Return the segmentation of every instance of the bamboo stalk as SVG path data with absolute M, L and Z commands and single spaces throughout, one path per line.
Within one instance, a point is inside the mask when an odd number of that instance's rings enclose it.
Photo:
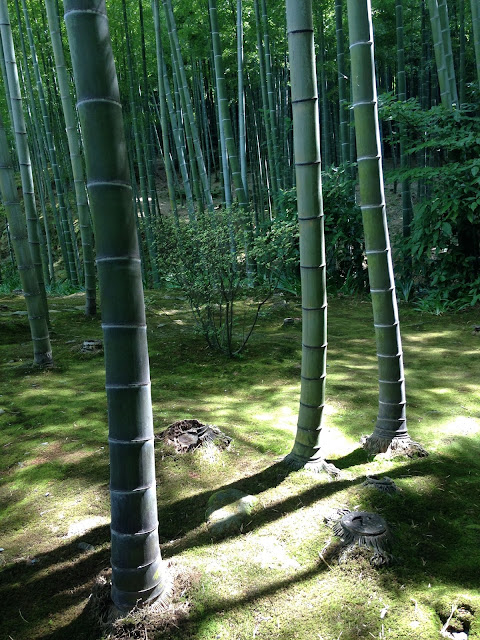
M 112 598 L 118 609 L 124 612 L 168 594 L 168 579 L 159 550 L 151 391 L 144 303 L 139 250 L 132 204 L 132 192 L 121 104 L 104 0 L 64 0 L 65 16 L 78 102 L 77 106 L 84 142 L 88 193 L 96 230 L 97 262 L 102 312 L 109 425 L 111 519 Z

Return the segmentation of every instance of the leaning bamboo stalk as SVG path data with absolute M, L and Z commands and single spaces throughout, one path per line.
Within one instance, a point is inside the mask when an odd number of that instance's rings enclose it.
M 34 184 L 39 187 L 41 183 L 38 179 L 40 176 L 40 168 L 39 170 L 40 159 L 36 151 L 36 146 L 43 146 L 43 137 L 37 115 L 37 105 L 35 101 L 30 72 L 23 29 L 19 28 L 18 32 L 20 48 L 23 60 L 22 87 L 29 101 L 29 106 L 25 113 L 27 132 L 27 139 L 32 141 L 31 153 L 32 167 L 32 172 L 34 180 Z M 44 237 L 40 228 L 38 230 L 44 280 L 45 284 L 51 284 L 54 280 L 53 259 L 49 234 L 47 232 L 48 228 L 48 224 L 44 224 L 45 236 L 45 243 Z M 15 5 L 17 24 L 21 24 L 20 10 L 18 0 L 16 0 Z M 44 215 L 44 223 L 47 221 Z
M 422 447 L 411 440 L 407 430 L 405 383 L 401 338 L 385 203 L 379 128 L 374 56 L 373 32 L 370 0 L 347 0 L 356 142 L 361 205 L 377 349 L 379 384 L 379 410 L 374 433 L 364 440 L 364 447 L 373 454 L 388 451 L 392 453 L 426 454 Z
M 33 345 L 34 361 L 38 366 L 52 366 L 52 353 L 47 323 L 44 311 L 42 298 L 30 250 L 24 215 L 22 211 L 16 188 L 14 172 L 3 122 L 0 115 L 0 196 L 6 211 L 10 234 L 20 279 L 25 299 Z
M 10 93 L 16 150 L 19 163 L 26 215 L 28 239 L 33 262 L 44 307 L 44 314 L 48 322 L 48 307 L 44 282 L 38 230 L 38 218 L 36 208 L 34 183 L 25 121 L 13 40 L 7 5 L 7 0 L 0 0 L 0 31 L 7 76 L 8 88 Z
M 165 99 L 169 116 L 169 119 L 175 146 L 176 155 L 182 179 L 186 202 L 189 220 L 191 223 L 195 223 L 196 217 L 192 188 L 185 157 L 185 149 L 181 129 L 178 120 L 169 84 L 165 60 L 163 58 L 162 70 L 163 82 L 163 86 L 165 93 Z
M 10 90 L 9 92 L 7 73 L 4 56 L 2 43 L 1 30 L 0 31 L 0 64 L 1 76 L 3 80 L 6 101 L 9 118 L 9 122 L 13 122 L 13 115 L 11 103 Z

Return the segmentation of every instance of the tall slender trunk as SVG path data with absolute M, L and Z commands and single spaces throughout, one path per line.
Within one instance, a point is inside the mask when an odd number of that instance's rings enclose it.
M 426 454 L 422 447 L 411 440 L 407 430 L 405 384 L 401 338 L 385 203 L 379 130 L 371 12 L 370 0 L 347 0 L 349 28 L 354 111 L 361 207 L 363 220 L 377 349 L 379 377 L 379 409 L 376 426 L 373 434 L 364 440 L 364 448 L 373 453 L 389 451 L 400 454 Z
M 245 210 L 248 206 L 239 164 L 238 155 L 234 138 L 229 109 L 220 39 L 219 34 L 218 22 L 216 4 L 216 0 L 209 0 L 209 9 L 212 32 L 212 36 L 214 53 L 215 73 L 217 82 L 219 107 L 221 119 L 220 126 L 224 133 L 229 162 L 232 173 L 232 178 L 240 207 Z
M 246 150 L 246 132 L 245 109 L 245 103 L 244 80 L 243 67 L 244 63 L 243 34 L 242 7 L 242 0 L 237 0 L 237 67 L 238 89 L 238 128 L 239 132 L 238 141 L 238 146 L 242 180 L 246 197 L 248 198 L 247 163 Z
M 397 52 L 397 92 L 398 100 L 402 102 L 406 102 L 406 88 L 405 65 L 403 13 L 403 0 L 396 0 L 396 18 Z M 413 214 L 411 196 L 410 181 L 404 177 L 401 182 L 402 200 L 403 236 L 406 238 L 410 236 L 410 231 Z M 408 159 L 405 152 L 405 126 L 403 122 L 400 125 L 400 167 L 405 171 L 408 167 Z
M 296 171 L 298 216 L 300 233 L 300 257 L 302 300 L 302 358 L 300 404 L 295 442 L 291 452 L 284 461 L 294 468 L 307 467 L 315 471 L 325 470 L 334 474 L 339 472 L 331 465 L 326 463 L 322 456 L 320 439 L 325 398 L 327 333 L 326 266 L 325 257 L 323 208 L 322 199 L 319 119 L 313 31 L 312 0 L 286 0 L 287 30 L 288 35 L 292 99 L 295 167 Z
M 451 97 L 454 104 L 458 104 L 458 94 L 456 84 L 456 78 L 452 48 L 450 24 L 449 19 L 447 1 L 445 0 L 437 0 L 443 42 L 445 54 L 445 61 Z
M 165 91 L 165 98 L 174 140 L 177 158 L 183 183 L 187 207 L 188 214 L 190 222 L 195 222 L 196 217 L 192 189 L 185 157 L 185 148 L 183 142 L 181 128 L 175 110 L 168 79 L 165 61 L 163 60 L 162 70 L 163 68 L 163 87 Z
M 153 14 L 156 44 L 157 76 L 158 90 L 158 103 L 160 114 L 160 120 L 162 136 L 163 157 L 167 182 L 167 186 L 172 214 L 177 225 L 179 224 L 175 193 L 173 164 L 171 158 L 167 111 L 163 74 L 163 52 L 160 31 L 159 6 L 158 0 L 152 0 L 152 10 Z
M 182 103 L 186 119 L 191 130 L 196 162 L 203 191 L 203 196 L 205 199 L 209 212 L 213 213 L 214 208 L 210 188 L 208 177 L 206 172 L 204 159 L 195 118 L 182 55 L 181 52 L 171 0 L 162 0 L 165 11 L 171 44 L 172 54 L 178 75 L 179 87 Z
M 43 308 L 43 303 L 29 246 L 25 220 L 21 207 L 16 188 L 14 172 L 3 122 L 0 114 L 0 195 L 6 211 L 10 234 L 19 274 L 27 308 L 28 318 L 32 338 L 35 363 L 41 366 L 49 366 L 53 364 L 51 348 L 47 323 Z
M 339 106 L 339 119 L 340 125 L 339 129 L 340 143 L 340 159 L 341 163 L 345 163 L 350 160 L 348 132 L 348 113 L 346 107 L 347 103 L 346 98 L 346 87 L 345 62 L 344 45 L 342 0 L 335 0 L 336 41 L 337 49 L 337 68 L 338 84 Z
M 268 122 L 271 132 L 275 180 L 277 193 L 279 193 L 281 188 L 281 183 L 279 161 L 278 136 L 276 118 L 275 98 L 272 68 L 272 59 L 270 47 L 270 41 L 268 25 L 268 18 L 266 0 L 261 0 L 261 19 L 263 31 L 263 49 L 265 56 L 265 73 L 267 94 L 268 114 Z
M 126 0 L 122 0 L 123 17 L 126 40 L 126 45 L 128 76 L 129 98 L 130 108 L 134 138 L 135 154 L 139 176 L 141 200 L 142 220 L 145 226 L 145 230 L 146 240 L 152 279 L 154 286 L 159 285 L 159 276 L 157 258 L 157 254 L 153 229 L 153 218 L 150 204 L 145 162 L 144 157 L 144 150 L 145 145 L 142 141 L 142 122 L 139 121 L 142 113 L 142 108 L 138 109 L 135 97 L 134 78 L 136 75 L 134 71 L 134 59 L 130 39 L 130 33 L 128 23 Z M 149 270 L 145 269 L 147 275 Z
M 448 108 L 452 108 L 453 99 L 448 73 L 444 43 L 442 35 L 442 28 L 439 11 L 438 0 L 428 0 L 428 5 L 432 30 L 435 56 L 438 78 L 440 89 L 441 101 L 444 106 Z M 477 0 L 471 0 L 474 2 Z
M 263 120 L 264 124 L 267 150 L 267 161 L 268 183 L 270 187 L 270 192 L 273 197 L 273 204 L 275 209 L 278 200 L 276 191 L 277 183 L 275 176 L 275 168 L 274 145 L 269 119 L 268 93 L 267 86 L 265 60 L 264 45 L 262 37 L 262 24 L 260 12 L 259 0 L 254 0 L 254 5 L 256 20 L 257 44 L 257 51 L 259 63 L 260 85 L 261 90 L 262 112 Z
M 4 56 L 2 43 L 1 28 L 0 30 L 0 62 L 1 76 L 3 80 L 8 113 L 9 115 L 9 122 L 13 123 L 13 115 L 11 103 L 10 90 L 9 92 L 7 73 Z
M 75 240 L 75 236 L 69 225 L 67 206 L 65 199 L 65 193 L 64 184 L 61 178 L 60 174 L 57 150 L 54 140 L 51 125 L 51 121 L 46 102 L 42 79 L 39 68 L 34 39 L 30 25 L 30 21 L 25 0 L 22 0 L 22 5 L 33 65 L 35 79 L 43 123 L 44 132 L 47 143 L 48 153 L 54 179 L 61 223 L 63 227 L 63 233 L 67 250 L 69 279 L 74 287 L 78 287 L 79 283 L 74 248 Z M 18 0 L 16 2 L 18 8 Z
M 322 161 L 324 166 L 328 167 L 332 164 L 331 155 L 331 142 L 329 116 L 329 106 L 327 80 L 325 70 L 325 49 L 324 26 L 324 20 L 323 11 L 320 7 L 319 12 L 319 43 L 318 52 L 319 82 L 320 90 L 319 92 L 321 120 Z
M 65 122 L 71 164 L 73 175 L 82 247 L 86 297 L 85 304 L 85 316 L 92 316 L 96 315 L 96 282 L 93 243 L 93 233 L 90 222 L 90 215 L 86 191 L 83 164 L 77 127 L 77 121 L 73 99 L 70 92 L 70 83 L 66 66 L 57 7 L 57 0 L 46 0 L 46 9 L 55 62 L 56 72 Z
M 122 111 L 105 7 L 105 0 L 64 0 L 65 16 L 77 94 L 77 103 L 84 143 L 88 191 L 96 232 L 97 259 L 104 340 L 109 427 L 111 520 L 112 599 L 117 607 L 124 611 L 168 594 L 168 580 L 159 549 L 154 450 L 153 423 L 145 312 L 140 262 Z
M 472 19 L 473 38 L 474 42 L 475 56 L 477 75 L 478 88 L 480 91 L 480 8 L 478 0 L 470 0 Z
M 459 102 L 460 108 L 465 102 L 466 85 L 465 66 L 465 51 L 466 47 L 465 26 L 465 0 L 458 0 L 458 10 L 459 32 Z
M 13 120 L 12 121 L 15 137 L 16 150 L 20 168 L 22 186 L 27 223 L 28 240 L 40 292 L 44 307 L 44 315 L 49 323 L 47 299 L 44 282 L 38 230 L 38 219 L 35 200 L 35 194 L 32 169 L 22 100 L 16 63 L 16 59 L 7 4 L 7 0 L 0 0 L 0 30 L 5 63 L 7 74 L 8 89 L 10 94 Z

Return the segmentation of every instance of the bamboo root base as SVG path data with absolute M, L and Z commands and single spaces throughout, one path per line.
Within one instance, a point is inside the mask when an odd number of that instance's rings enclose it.
M 330 476 L 337 479 L 340 475 L 340 470 L 331 463 L 326 462 L 324 459 L 320 458 L 312 460 L 301 457 L 293 453 L 290 453 L 284 458 L 283 463 L 292 469 L 295 470 L 305 469 L 314 473 L 326 472 Z
M 370 454 L 375 455 L 380 453 L 384 453 L 389 457 L 405 456 L 410 457 L 424 457 L 429 454 L 421 444 L 411 439 L 410 436 L 402 437 L 393 437 L 392 439 L 376 436 L 375 433 L 370 436 L 362 436 L 361 443 L 364 449 Z
M 40 368 L 48 368 L 53 367 L 54 363 L 53 359 L 52 352 L 45 353 L 35 354 L 34 359 L 34 365 Z

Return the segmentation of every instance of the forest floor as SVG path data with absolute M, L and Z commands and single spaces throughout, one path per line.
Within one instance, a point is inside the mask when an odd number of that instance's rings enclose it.
M 304 471 L 290 472 L 280 463 L 293 445 L 298 407 L 301 343 L 301 323 L 283 326 L 283 318 L 300 316 L 300 300 L 277 293 L 265 307 L 244 357 L 230 360 L 210 352 L 194 328 L 188 305 L 177 290 L 146 292 L 155 434 L 181 418 L 194 418 L 217 426 L 234 440 L 225 451 L 212 447 L 181 455 L 159 445 L 156 449 L 161 551 L 175 586 L 166 610 L 132 615 L 109 626 L 104 617 L 109 565 L 109 512 L 107 427 L 103 353 L 81 353 L 86 339 L 102 339 L 100 320 L 83 317 L 83 294 L 50 298 L 55 367 L 42 371 L 30 366 L 33 354 L 21 295 L 0 297 L 0 640 L 136 638 L 191 640 L 279 640 L 438 639 L 448 620 L 448 632 L 465 633 L 470 640 L 480 639 L 480 337 L 472 328 L 479 323 L 478 309 L 455 315 L 430 316 L 401 305 L 410 434 L 429 450 L 427 458 L 369 458 L 359 445 L 360 436 L 372 432 L 377 411 L 377 371 L 370 301 L 333 297 L 329 302 L 329 334 L 327 408 L 323 433 L 325 456 L 342 470 L 338 480 Z M 339 543 L 323 519 L 335 508 L 361 509 L 381 514 L 393 529 L 393 564 L 375 569 L 369 562 L 370 554 L 358 550 L 339 563 Z M 233 488 L 258 497 L 257 507 L 241 532 L 224 540 L 212 540 L 204 521 L 208 496 L 221 488 Z M 367 474 L 389 475 L 401 491 L 392 495 L 361 486 Z

